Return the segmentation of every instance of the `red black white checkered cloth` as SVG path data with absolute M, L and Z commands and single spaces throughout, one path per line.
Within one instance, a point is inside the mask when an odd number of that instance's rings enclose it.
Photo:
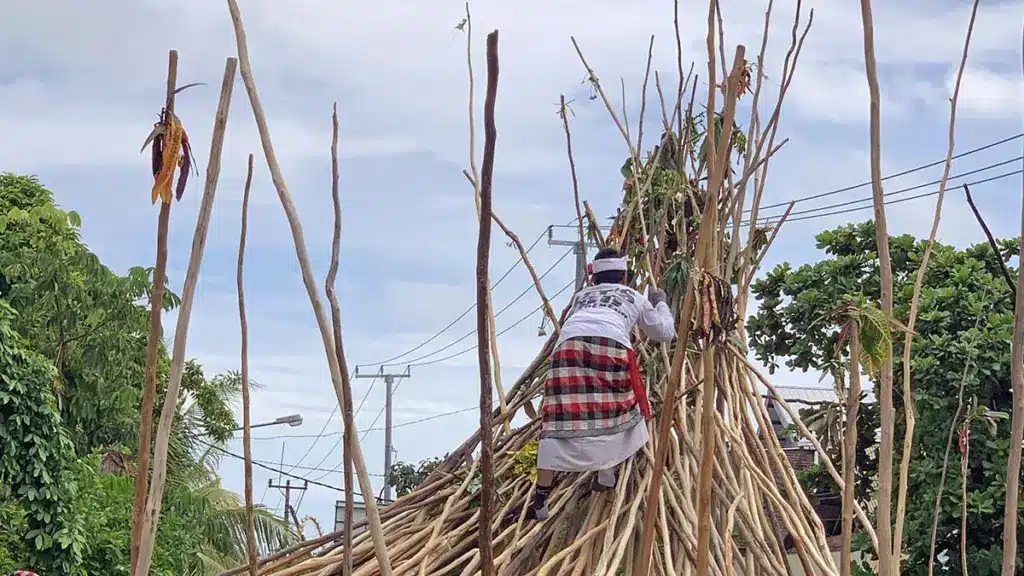
M 650 416 L 645 389 L 639 376 L 633 351 L 615 340 L 599 337 L 578 337 L 568 339 L 557 347 L 552 354 L 546 378 L 542 411 L 542 438 L 571 438 L 610 435 L 629 429 L 646 416 Z

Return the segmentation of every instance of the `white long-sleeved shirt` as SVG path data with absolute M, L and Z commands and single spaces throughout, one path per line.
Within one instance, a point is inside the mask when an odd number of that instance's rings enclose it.
M 663 302 L 654 307 L 644 295 L 629 287 L 619 284 L 602 284 L 581 289 L 574 297 L 570 314 L 562 328 L 557 345 L 571 338 L 585 336 L 596 336 L 609 338 L 631 348 L 629 334 L 634 325 L 638 324 L 651 339 L 660 342 L 670 341 L 675 335 L 674 318 L 667 304 Z

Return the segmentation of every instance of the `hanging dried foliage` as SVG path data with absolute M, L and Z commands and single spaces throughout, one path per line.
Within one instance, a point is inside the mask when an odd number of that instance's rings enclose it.
M 737 317 L 734 300 L 730 284 L 724 280 L 706 271 L 702 271 L 698 279 L 698 294 L 701 301 L 701 313 L 695 328 L 695 335 L 706 342 L 721 341 L 723 336 L 733 332 L 737 325 Z
M 171 189 L 176 169 L 181 167 L 175 191 L 175 198 L 180 201 L 194 163 L 194 158 L 187 134 L 180 120 L 174 113 L 164 108 L 161 112 L 159 121 L 144 143 L 142 150 L 151 145 L 154 182 L 151 201 L 155 204 L 159 198 L 165 203 L 170 203 L 172 198 Z

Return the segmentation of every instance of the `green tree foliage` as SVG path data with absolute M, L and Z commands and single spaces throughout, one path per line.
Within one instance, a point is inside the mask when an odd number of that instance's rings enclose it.
M 387 484 L 396 490 L 398 498 L 408 494 L 418 487 L 443 460 L 439 458 L 433 458 L 421 461 L 418 465 L 411 464 L 399 461 L 393 465 L 386 479 Z
M 135 267 L 122 277 L 103 266 L 79 239 L 80 216 L 55 207 L 50 193 L 33 178 L 0 173 L 0 569 L 33 568 L 41 574 L 127 574 L 133 488 L 132 469 L 115 474 L 101 472 L 98 455 L 115 451 L 129 454 L 138 444 L 139 408 L 143 383 L 152 269 Z M 244 562 L 245 518 L 238 496 L 221 487 L 210 448 L 228 440 L 237 426 L 232 409 L 240 394 L 240 377 L 234 372 L 207 378 L 199 362 L 187 361 L 170 445 L 169 475 L 154 561 L 153 574 L 212 574 Z M 261 508 L 256 514 L 258 547 L 268 553 L 296 539 L 288 526 Z M 169 358 L 161 345 L 158 367 L 158 398 L 166 389 Z M 168 310 L 177 305 L 178 298 L 168 291 L 163 305 Z
M 217 477 L 208 466 L 205 475 L 193 476 L 187 484 L 173 483 L 168 487 L 156 544 L 151 574 L 158 576 L 200 575 L 215 574 L 245 562 L 244 535 L 244 508 L 237 495 L 222 488 Z M 112 574 L 127 575 L 129 571 L 130 520 L 133 496 L 133 482 L 130 476 L 100 473 L 99 458 L 94 456 L 87 458 L 77 479 L 83 487 L 81 507 L 89 537 L 89 547 L 82 562 L 87 574 Z M 258 548 L 264 555 L 295 540 L 286 523 L 260 505 L 254 511 Z
M 961 250 L 936 243 L 924 283 L 910 357 L 918 425 L 910 473 L 905 531 L 905 575 L 926 574 L 932 515 L 947 437 L 957 406 L 959 383 L 965 378 L 965 404 L 973 397 L 990 412 L 1010 412 L 1011 404 L 1009 367 L 1014 302 L 988 243 Z M 841 330 L 837 324 L 820 319 L 841 306 L 880 299 L 879 276 L 873 222 L 868 222 L 824 232 L 817 236 L 817 246 L 827 258 L 795 269 L 788 264 L 779 265 L 751 287 L 760 307 L 747 323 L 751 346 L 758 358 L 773 370 L 782 362 L 791 369 L 816 370 L 831 375 L 844 360 L 835 358 Z M 1009 450 L 1009 424 L 999 419 L 994 434 L 981 425 L 975 426 L 970 449 L 968 492 L 968 555 L 974 576 L 999 574 L 1003 521 L 1002 506 L 1005 490 L 1005 465 Z M 958 453 L 955 438 L 950 470 L 941 500 L 937 552 L 949 558 L 947 574 L 958 575 L 960 499 L 956 476 Z M 891 238 L 896 319 L 907 318 L 916 273 L 926 244 L 906 235 Z M 861 445 L 874 445 L 878 419 L 877 405 L 862 405 L 858 457 L 858 488 L 872 485 L 877 463 Z M 895 333 L 892 340 L 895 382 L 903 381 L 903 334 Z M 901 458 L 903 427 L 901 396 L 896 394 L 897 458 Z M 1006 260 L 1016 254 L 1017 239 L 1001 241 L 999 257 Z
M 17 501 L 23 510 L 25 553 L 28 561 L 46 573 L 77 574 L 85 541 L 80 518 L 73 509 L 76 487 L 68 467 L 73 461 L 73 447 L 64 430 L 51 388 L 55 374 L 53 367 L 45 358 L 26 349 L 22 340 L 9 326 L 16 313 L 0 299 L 0 500 Z
M 151 269 L 132 267 L 126 276 L 119 276 L 101 264 L 79 239 L 80 217 L 74 212 L 66 212 L 53 205 L 52 195 L 33 178 L 0 173 L 0 293 L 19 314 L 12 327 L 30 343 L 33 349 L 51 360 L 60 374 L 54 385 L 61 414 L 79 455 L 88 454 L 93 447 L 115 445 L 122 442 L 136 443 L 139 399 L 144 376 L 148 313 L 145 306 L 151 287 Z M 165 305 L 168 310 L 177 303 L 177 296 L 167 291 Z

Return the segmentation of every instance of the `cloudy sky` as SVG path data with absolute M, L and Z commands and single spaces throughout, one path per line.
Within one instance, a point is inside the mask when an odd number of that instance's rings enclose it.
M 241 0 L 254 71 L 285 178 L 300 211 L 318 279 L 327 271 L 331 230 L 329 145 L 331 105 L 337 100 L 340 115 L 344 233 L 339 288 L 350 364 L 373 364 L 415 348 L 460 315 L 472 301 L 476 228 L 472 192 L 460 174 L 468 159 L 465 35 L 454 28 L 465 12 L 462 1 L 381 0 L 378 5 L 318 0 Z M 84 238 L 105 263 L 119 271 L 153 262 L 156 209 L 150 205 L 150 163 L 138 151 L 163 102 L 167 49 L 180 50 L 179 83 L 207 82 L 182 94 L 176 105 L 204 168 L 224 61 L 236 51 L 226 3 L 207 0 L 3 1 L 0 6 L 0 170 L 37 174 L 62 206 L 82 214 Z M 482 107 L 484 34 L 500 28 L 501 81 L 498 99 L 495 210 L 529 244 L 551 224 L 565 224 L 575 217 L 561 125 L 556 112 L 559 93 L 573 101 L 572 132 L 582 195 L 602 214 L 611 214 L 619 200 L 625 145 L 600 102 L 591 100 L 570 36 L 575 36 L 606 87 L 624 81 L 630 121 L 636 126 L 648 39 L 655 35 L 654 67 L 669 87 L 677 81 L 670 0 L 520 2 L 473 2 L 479 117 Z M 254 423 L 300 412 L 306 421 L 300 428 L 267 428 L 255 433 L 254 456 L 286 471 L 340 488 L 338 419 L 321 343 L 300 277 L 289 230 L 266 168 L 248 100 L 240 80 L 235 87 L 215 209 L 189 335 L 188 352 L 212 373 L 238 368 L 239 334 L 234 277 L 246 155 L 256 153 L 246 274 L 251 374 L 262 386 L 253 399 Z M 790 139 L 773 163 L 764 203 L 775 204 L 864 182 L 869 177 L 867 88 L 863 72 L 859 2 L 806 2 L 815 18 L 784 112 L 779 135 Z M 876 40 L 883 96 L 883 173 L 890 174 L 943 159 L 947 144 L 948 100 L 971 6 L 966 0 L 895 0 L 875 3 Z M 1024 91 L 1021 80 L 1021 3 L 987 0 L 980 9 L 960 102 L 956 151 L 970 150 L 1022 133 Z M 399 460 L 414 462 L 452 450 L 475 428 L 473 412 L 417 421 L 474 406 L 478 386 L 473 352 L 414 368 L 395 394 L 395 444 Z M 780 233 L 768 263 L 814 261 L 813 234 L 837 224 L 869 218 L 870 209 L 827 216 L 837 210 L 866 207 L 870 189 L 862 187 L 797 205 L 795 218 Z M 514 325 L 500 340 L 504 379 L 511 383 L 540 347 L 536 296 L 528 291 L 495 320 L 500 331 Z M 996 235 L 1013 236 L 1019 228 L 1021 177 L 1014 173 L 973 187 L 982 212 Z M 355 399 L 367 398 L 357 420 L 370 473 L 383 473 L 383 385 L 356 380 Z M 174 290 L 181 288 L 201 191 L 200 176 L 172 212 L 169 276 Z M 1021 150 L 1018 138 L 955 161 L 953 175 L 983 169 L 950 185 L 983 180 L 1019 170 Z M 473 346 L 473 313 L 427 344 L 397 360 L 393 369 L 444 358 Z M 765 107 L 774 102 L 796 2 L 777 0 L 768 49 Z M 726 44 L 745 44 L 752 59 L 759 47 L 764 9 L 725 2 Z M 961 194 L 949 193 L 939 239 L 962 246 L 984 239 Z M 530 254 L 550 295 L 572 281 L 573 257 L 541 240 Z M 683 60 L 705 76 L 704 6 L 683 2 Z M 935 203 L 932 197 L 890 206 L 891 232 L 926 236 Z M 311 486 L 298 511 L 331 527 L 337 491 Z M 531 286 L 527 272 L 520 266 L 493 292 L 499 310 Z M 495 229 L 492 276 L 496 278 L 516 262 L 517 256 Z M 888 193 L 940 178 L 939 167 L 888 180 Z M 263 488 L 276 473 L 255 470 L 256 497 L 281 511 L 281 493 Z M 227 486 L 241 492 L 241 463 L 228 457 L 221 468 Z M 816 376 L 779 374 L 779 384 L 815 384 Z M 661 122 L 652 94 L 647 126 Z M 932 191 L 927 187 L 892 196 L 892 200 Z

